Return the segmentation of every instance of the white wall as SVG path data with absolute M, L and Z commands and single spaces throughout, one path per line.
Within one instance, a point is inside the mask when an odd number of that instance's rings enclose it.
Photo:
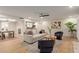
M 16 22 L 9 22 L 9 25 L 8 30 L 12 31 L 15 30 L 16 32 Z
M 48 28 L 49 25 L 50 27 L 51 23 L 51 21 L 40 21 L 42 22 L 37 22 L 37 23 L 36 27 L 38 32 L 42 29 L 43 29 L 48 33 L 49 33 Z M 59 29 L 52 29 L 52 34 L 53 34 L 58 31 L 63 31 L 63 27 L 61 25 L 61 28 Z M 57 20 L 56 20 L 52 21 L 52 22 L 57 21 Z M 62 20 L 58 20 L 60 21 L 62 22 Z M 62 25 L 64 23 L 60 24 Z
M 15 33 L 15 37 L 23 37 L 23 34 L 25 30 L 24 23 L 24 21 L 19 19 L 16 19 L 19 21 L 13 22 L 8 22 L 8 30 L 10 31 L 14 31 Z M 21 29 L 21 34 L 18 34 L 18 29 Z M 0 23 L 0 31 L 1 29 L 1 21 Z
M 51 23 L 51 22 L 60 21 L 61 21 L 61 29 L 54 29 L 52 30 L 52 34 L 53 34 L 58 31 L 63 31 L 64 32 L 64 36 L 70 36 L 70 32 L 69 34 L 68 29 L 65 25 L 66 22 L 71 21 L 75 23 L 78 21 L 74 19 L 71 19 L 67 18 L 69 19 L 56 20 L 48 21 L 44 21 L 36 22 L 35 25 L 36 23 L 37 32 L 38 34 L 41 29 L 45 29 L 45 31 L 49 33 L 48 28 L 49 25 L 50 27 Z M 25 29 L 27 32 L 27 28 L 26 30 L 25 27 L 25 24 L 23 20 L 18 19 L 18 21 L 16 22 L 10 22 L 9 25 L 9 30 L 11 30 L 15 31 L 15 33 L 16 35 L 14 36 L 19 37 L 23 37 L 23 35 L 25 31 Z M 21 29 L 21 34 L 18 34 L 18 29 Z M 78 24 L 78 26 L 79 26 L 79 25 Z M 79 35 L 79 32 L 78 33 Z
M 35 24 L 36 24 L 36 28 L 37 28 L 37 33 L 39 33 L 39 32 L 41 29 L 45 29 L 46 32 L 48 32 L 48 26 L 50 26 L 50 23 L 55 21 L 61 21 L 62 24 L 61 24 L 62 26 L 61 26 L 61 29 L 54 29 L 52 30 L 52 34 L 54 34 L 56 31 L 63 31 L 64 32 L 64 36 L 70 36 L 70 33 L 68 32 L 68 28 L 65 26 L 65 22 L 67 22 L 67 21 L 73 21 L 75 24 L 77 20 L 72 20 L 72 19 L 52 20 L 52 21 L 40 21 L 40 22 L 36 22 Z M 9 23 L 9 29 L 10 31 L 15 31 L 15 35 L 16 37 L 23 37 L 23 34 L 25 32 L 25 24 L 23 20 L 19 20 L 17 22 L 11 22 Z M 21 29 L 21 34 L 18 34 L 18 29 Z M 79 35 L 79 31 L 77 33 L 78 34 L 77 36 L 79 38 L 78 35 Z M 1 28 L 1 25 L 0 25 L 0 28 Z M 79 28 L 76 29 L 79 30 Z M 78 26 L 79 26 L 79 23 Z M 79 21 L 78 22 L 79 22 Z M 1 24 L 1 23 L 0 23 Z M 26 30 L 27 31 L 27 30 Z
M 16 22 L 9 22 L 9 25 L 8 30 L 10 31 L 14 31 L 15 33 L 15 37 L 16 35 Z
M 43 29 L 48 33 L 49 33 L 48 28 L 49 25 L 50 27 L 51 21 L 40 21 L 42 22 L 37 22 L 37 23 L 36 27 L 38 32 L 42 29 Z M 52 32 L 53 35 L 56 31 L 60 31 L 62 29 L 53 29 Z M 55 20 L 54 19 L 54 21 L 55 21 Z M 52 20 L 52 22 L 53 22 L 53 21 Z
M 15 37 L 16 35 L 16 33 L 17 29 L 16 31 L 17 25 L 16 27 L 16 22 L 8 22 L 8 30 L 10 31 L 14 31 Z M 1 21 L 0 24 L 0 31 L 2 31 L 1 26 Z
M 70 36 L 70 31 L 69 33 L 68 29 L 65 24 L 67 22 L 71 22 L 76 23 L 78 21 L 76 19 L 72 18 L 73 19 L 69 18 L 67 19 L 58 20 L 48 21 L 44 21 L 36 22 L 37 31 L 39 32 L 42 28 L 43 29 L 47 32 L 48 32 L 48 28 L 46 27 L 50 26 L 50 23 L 56 21 L 61 21 L 61 28 L 59 29 L 54 29 L 52 30 L 52 34 L 53 34 L 58 31 L 63 31 L 64 32 L 64 36 Z
M 63 31 L 64 32 L 64 36 L 70 36 L 70 32 L 69 34 L 68 29 L 65 24 L 66 22 L 70 21 L 74 23 L 78 22 L 77 21 L 77 20 L 73 18 L 74 19 L 68 18 L 67 19 L 57 20 L 48 21 L 44 21 L 36 22 L 35 25 L 36 23 L 37 32 L 38 34 L 41 29 L 45 29 L 45 31 L 49 33 L 48 28 L 49 25 L 50 27 L 51 23 L 51 22 L 60 21 L 61 21 L 61 28 L 59 29 L 54 29 L 52 30 L 52 34 L 53 34 L 58 31 Z M 19 20 L 15 23 L 8 23 L 10 24 L 9 27 L 10 30 L 14 30 L 16 34 L 17 37 L 23 37 L 23 35 L 25 31 L 25 24 L 23 20 Z M 21 29 L 21 34 L 18 34 L 18 29 Z M 78 24 L 78 26 L 79 26 L 79 25 Z M 79 28 L 78 27 L 78 29 L 79 29 Z M 26 30 L 27 32 L 27 29 Z M 78 33 L 79 35 L 79 32 Z
M 22 38 L 25 31 L 25 27 L 24 22 L 23 20 L 18 20 L 16 24 L 16 29 L 17 37 Z M 18 29 L 21 29 L 21 34 L 18 34 Z
M 77 38 L 79 41 L 79 17 L 77 20 Z

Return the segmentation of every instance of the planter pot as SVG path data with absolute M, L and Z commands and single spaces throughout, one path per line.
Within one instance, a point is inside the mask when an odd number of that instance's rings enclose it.
M 71 38 L 77 38 L 76 35 L 76 31 L 72 32 L 71 33 Z

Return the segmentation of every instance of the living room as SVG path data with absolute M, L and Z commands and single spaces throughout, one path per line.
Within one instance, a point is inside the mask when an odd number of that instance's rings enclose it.
M 17 7 L 13 6 L 12 7 L 10 6 L 2 6 L 4 7 L 0 7 L 0 12 L 1 10 L 0 15 L 1 13 L 0 18 L 0 25 L 1 23 L 0 27 L 1 35 L 0 41 L 2 42 L 0 42 L 2 46 L 0 46 L 0 52 L 16 52 L 14 53 L 20 52 L 37 53 L 43 52 L 47 52 L 50 50 L 44 50 L 44 51 L 40 49 L 38 49 L 39 41 L 43 41 L 43 39 L 47 41 L 48 41 L 52 39 L 53 39 L 54 46 L 52 46 L 52 48 L 51 52 L 55 53 L 59 53 L 63 52 L 63 53 L 67 52 L 65 53 L 70 53 L 79 52 L 78 50 L 79 48 L 78 49 L 72 48 L 75 47 L 79 47 L 76 45 L 79 45 L 74 43 L 79 43 L 75 41 L 78 41 L 78 34 L 79 34 L 78 30 L 78 26 L 79 26 L 77 22 L 78 22 L 79 16 L 78 17 L 79 13 L 78 11 L 79 7 L 76 7 L 72 6 L 74 7 L 64 6 L 28 6 L 22 7 L 24 6 L 18 6 L 20 7 L 16 6 Z M 54 34 L 57 32 L 59 32 L 64 33 L 62 35 L 60 33 L 58 34 L 57 35 L 61 35 L 61 36 L 60 37 L 62 38 L 57 39 L 57 36 Z M 73 25 L 72 28 L 69 26 Z

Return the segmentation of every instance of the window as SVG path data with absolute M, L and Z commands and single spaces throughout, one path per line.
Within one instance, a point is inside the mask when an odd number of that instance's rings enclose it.
M 1 29 L 5 31 L 6 30 L 8 30 L 8 22 L 1 22 Z

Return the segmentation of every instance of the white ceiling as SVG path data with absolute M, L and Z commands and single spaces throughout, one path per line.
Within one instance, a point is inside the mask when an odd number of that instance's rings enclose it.
M 67 6 L 0 6 L 0 14 L 6 15 L 6 16 L 10 17 L 17 18 L 21 17 L 26 18 L 28 17 L 34 20 L 35 20 L 35 21 L 40 19 L 39 15 L 42 11 L 43 14 L 44 12 L 49 14 L 51 16 L 46 17 L 45 19 L 49 20 L 58 19 L 66 18 L 66 17 L 74 15 L 78 15 L 79 13 L 79 7 L 76 7 L 70 8 Z

